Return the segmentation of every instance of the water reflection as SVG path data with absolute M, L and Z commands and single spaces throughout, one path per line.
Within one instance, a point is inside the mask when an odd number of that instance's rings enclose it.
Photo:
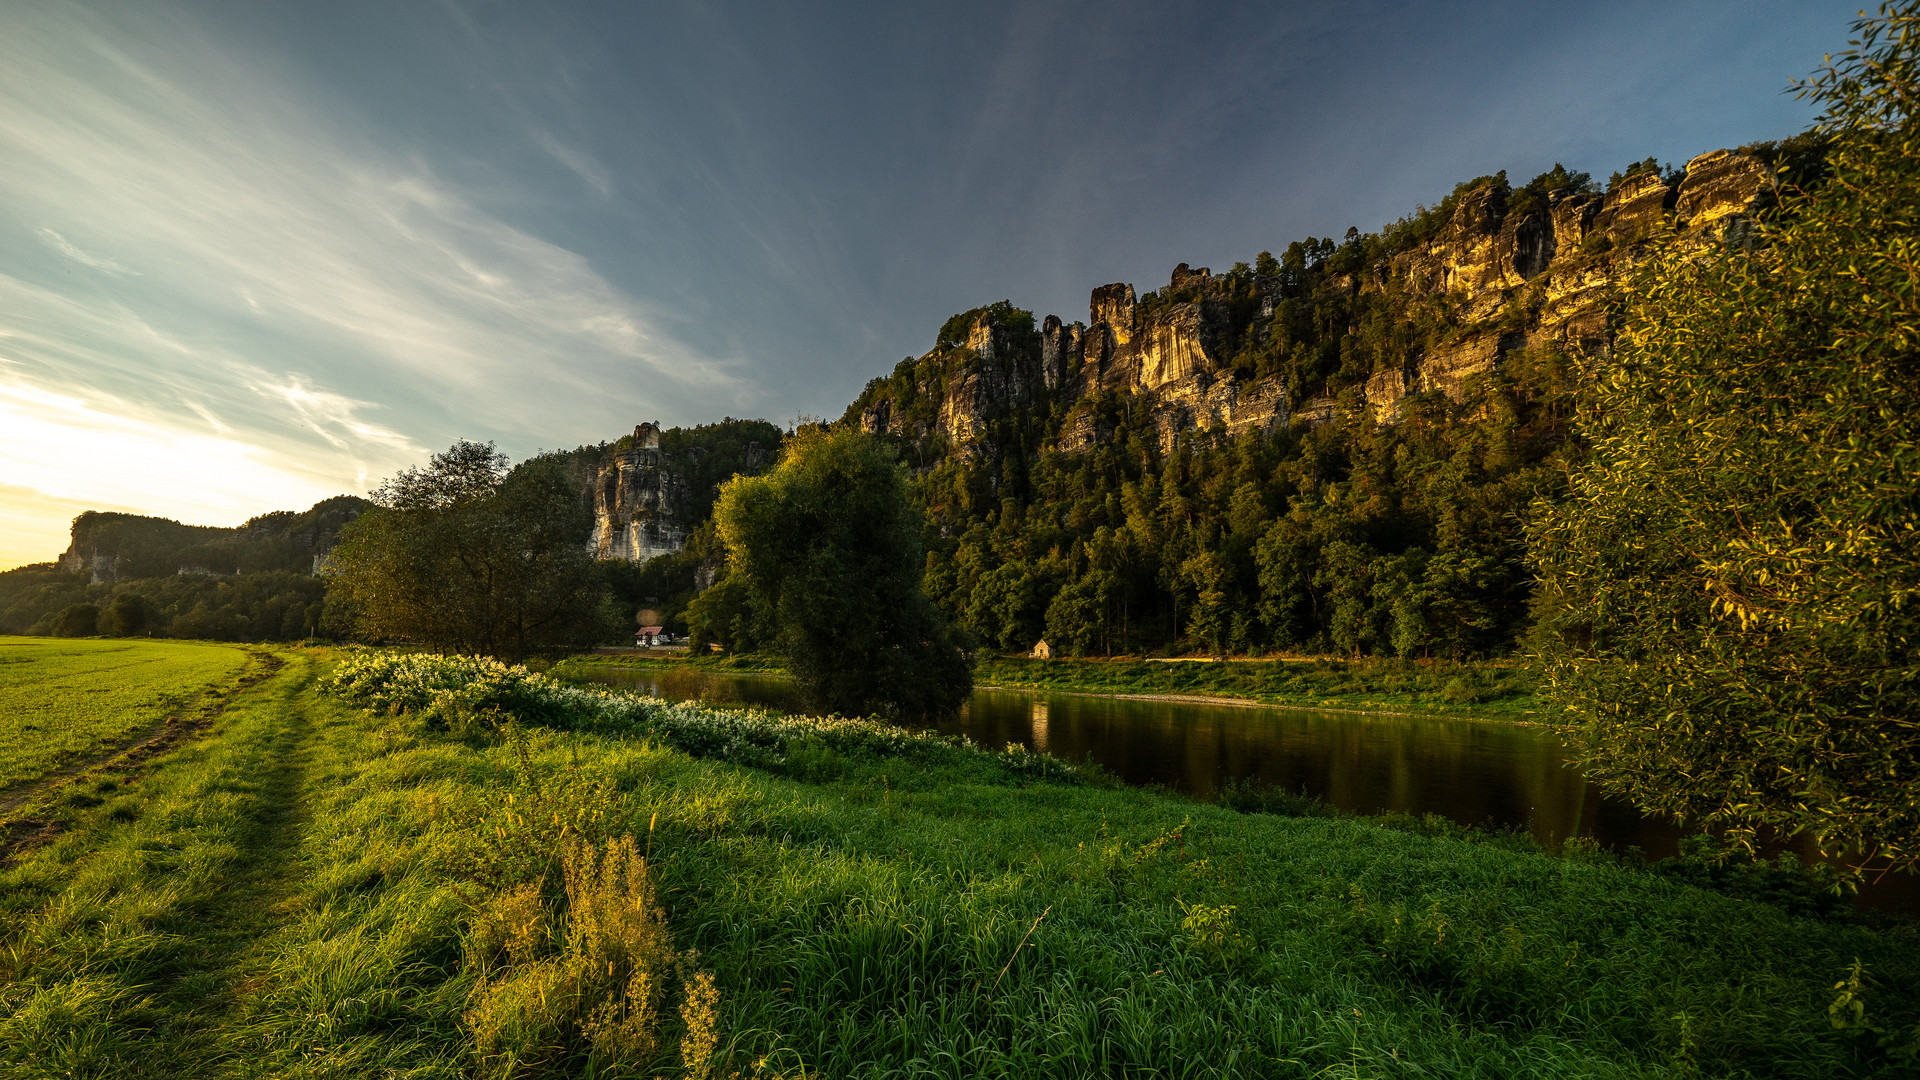
M 1554 845 L 1571 836 L 1590 837 L 1618 850 L 1637 845 L 1652 859 L 1673 855 L 1682 833 L 1667 822 L 1646 817 L 1627 804 L 1606 797 L 1569 764 L 1569 753 L 1549 728 L 1458 720 L 978 689 L 958 716 L 937 726 L 993 750 L 1017 743 L 1074 763 L 1090 762 L 1134 785 L 1159 785 L 1211 800 L 1223 784 L 1248 779 L 1315 796 L 1336 807 L 1363 814 L 1390 811 L 1439 814 L 1468 825 L 1526 829 L 1543 844 Z M 681 668 L 625 669 L 607 666 L 592 673 L 602 681 L 674 700 L 705 700 L 724 707 L 760 706 L 796 711 L 802 706 L 793 684 L 782 677 Z M 1868 888 L 1862 900 L 1874 906 L 1920 913 L 1920 879 L 1898 874 Z
M 959 716 L 937 725 L 943 733 L 960 734 L 991 750 L 1018 743 L 1064 760 L 1092 763 L 1134 785 L 1159 785 L 1210 800 L 1224 783 L 1248 779 L 1316 796 L 1339 808 L 1360 812 L 1438 813 L 1465 824 L 1527 828 L 1545 844 L 1572 836 L 1592 836 L 1614 846 L 1638 845 L 1655 857 L 1673 853 L 1677 832 L 1603 796 L 1570 767 L 1565 749 L 1547 729 L 1456 720 L 977 689 Z M 703 699 L 718 705 L 799 708 L 793 684 L 781 677 L 687 669 L 606 669 L 595 673 L 607 681 L 673 700 Z

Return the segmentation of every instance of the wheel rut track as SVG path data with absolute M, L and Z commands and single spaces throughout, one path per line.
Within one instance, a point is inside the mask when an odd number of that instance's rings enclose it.
M 204 734 L 238 697 L 278 672 L 287 661 L 271 652 L 249 650 L 249 666 L 232 685 L 204 693 L 192 702 L 148 728 L 117 741 L 114 745 L 0 793 L 0 867 L 10 866 L 61 835 L 64 826 L 57 820 L 14 815 L 79 777 L 96 773 L 136 778 L 146 763 Z

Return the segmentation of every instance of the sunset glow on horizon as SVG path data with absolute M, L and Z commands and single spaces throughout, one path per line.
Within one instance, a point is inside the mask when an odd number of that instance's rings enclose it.
M 926 348 L 948 314 L 1006 296 L 1037 313 L 1084 319 L 1088 288 L 1112 280 L 1159 284 L 1175 261 L 1222 268 L 1303 236 L 1375 228 L 1493 169 L 1607 168 L 1793 134 L 1812 117 L 1780 88 L 1807 65 L 1804 42 L 1842 40 L 1851 8 L 1677 13 L 1650 2 L 1590 14 L 1515 4 L 1500 15 L 1245 9 L 1198 20 L 1146 5 L 1099 10 L 1023 4 L 911 18 L 881 7 L 813 14 L 585 5 L 538 14 L 474 2 L 420 8 L 26 3 L 0 16 L 0 569 L 55 558 L 77 513 L 111 509 L 221 526 L 370 487 L 461 437 L 495 442 L 512 457 L 615 438 L 642 420 L 689 425 L 731 416 L 837 416 L 867 380 Z M 1490 59 L 1549 41 L 1563 54 L 1547 71 Z M 1063 78 L 1057 44 L 1071 40 L 1082 71 Z

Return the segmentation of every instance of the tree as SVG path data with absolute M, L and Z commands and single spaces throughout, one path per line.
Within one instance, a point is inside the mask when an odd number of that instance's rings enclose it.
M 1542 509 L 1531 530 L 1532 558 L 1539 571 L 1549 693 L 1577 728 L 1588 773 L 1646 809 L 1718 828 L 1748 846 L 1767 833 L 1810 835 L 1826 851 L 1914 870 L 1920 856 L 1920 458 L 1920 180 L 1920 2 L 1905 0 L 1857 23 L 1855 45 L 1800 88 L 1825 108 L 1820 129 L 1829 137 L 1826 180 L 1803 190 L 1782 173 L 1777 207 L 1705 249 L 1668 239 L 1628 280 L 1618 343 L 1581 417 L 1594 451 L 1564 503 Z
M 358 632 L 366 638 L 415 641 L 439 650 L 479 653 L 517 661 L 536 648 L 587 646 L 606 640 L 618 626 L 605 585 L 585 545 L 591 529 L 591 509 L 574 490 L 557 458 L 534 458 L 513 469 L 491 445 L 462 441 L 432 458 L 427 469 L 410 468 L 387 480 L 374 494 L 375 506 L 347 527 L 326 565 L 334 599 L 348 607 Z
M 96 605 L 83 603 L 72 605 L 61 610 L 52 621 L 51 632 L 53 636 L 64 637 L 81 637 L 92 636 L 96 633 L 99 610 Z
M 790 438 L 776 467 L 764 476 L 738 476 L 723 486 L 714 518 L 727 550 L 729 587 L 744 586 L 774 633 L 774 646 L 814 707 L 850 715 L 881 713 L 901 718 L 923 718 L 956 710 L 971 688 L 970 659 L 932 607 L 922 589 L 924 515 L 909 497 L 905 472 L 892 448 L 856 429 L 812 427 Z

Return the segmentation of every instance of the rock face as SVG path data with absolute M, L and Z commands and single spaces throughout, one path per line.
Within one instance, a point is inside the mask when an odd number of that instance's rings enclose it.
M 591 546 L 597 558 L 641 561 L 678 550 L 687 537 L 681 509 L 687 497 L 687 481 L 679 471 L 664 467 L 657 423 L 644 423 L 635 428 L 630 447 L 613 451 L 609 460 L 601 467 L 593 487 L 595 529 Z
M 1347 393 L 1375 424 L 1397 423 L 1410 396 L 1434 393 L 1462 402 L 1515 351 L 1549 344 L 1586 353 L 1606 347 L 1608 288 L 1669 222 L 1704 241 L 1728 237 L 1747 220 L 1771 181 L 1771 168 L 1756 156 L 1721 149 L 1696 157 L 1678 177 L 1648 168 L 1623 178 L 1605 193 L 1562 190 L 1521 198 L 1495 182 L 1458 193 L 1449 219 L 1434 232 L 1365 271 L 1336 275 L 1316 263 L 1303 268 L 1313 287 L 1355 297 L 1375 294 L 1400 311 L 1443 311 L 1443 323 L 1401 363 L 1358 378 L 1347 372 L 1325 395 L 1295 402 L 1276 378 L 1248 378 L 1239 357 L 1269 341 L 1278 308 L 1300 287 L 1301 275 L 1253 275 L 1238 267 L 1234 281 L 1181 263 L 1162 289 L 1141 298 L 1130 283 L 1118 282 L 1092 289 L 1086 325 L 1048 315 L 1036 330 L 998 323 L 992 309 L 981 309 L 962 346 L 937 347 L 872 386 L 848 412 L 865 430 L 919 441 L 943 439 L 932 451 L 974 460 L 997 452 L 989 445 L 996 423 L 1052 410 L 1051 447 L 1064 452 L 1086 451 L 1111 437 L 1109 403 L 1121 400 L 1134 417 L 1144 408 L 1165 451 L 1195 431 L 1239 435 L 1286 425 L 1327 423 L 1348 414 Z

